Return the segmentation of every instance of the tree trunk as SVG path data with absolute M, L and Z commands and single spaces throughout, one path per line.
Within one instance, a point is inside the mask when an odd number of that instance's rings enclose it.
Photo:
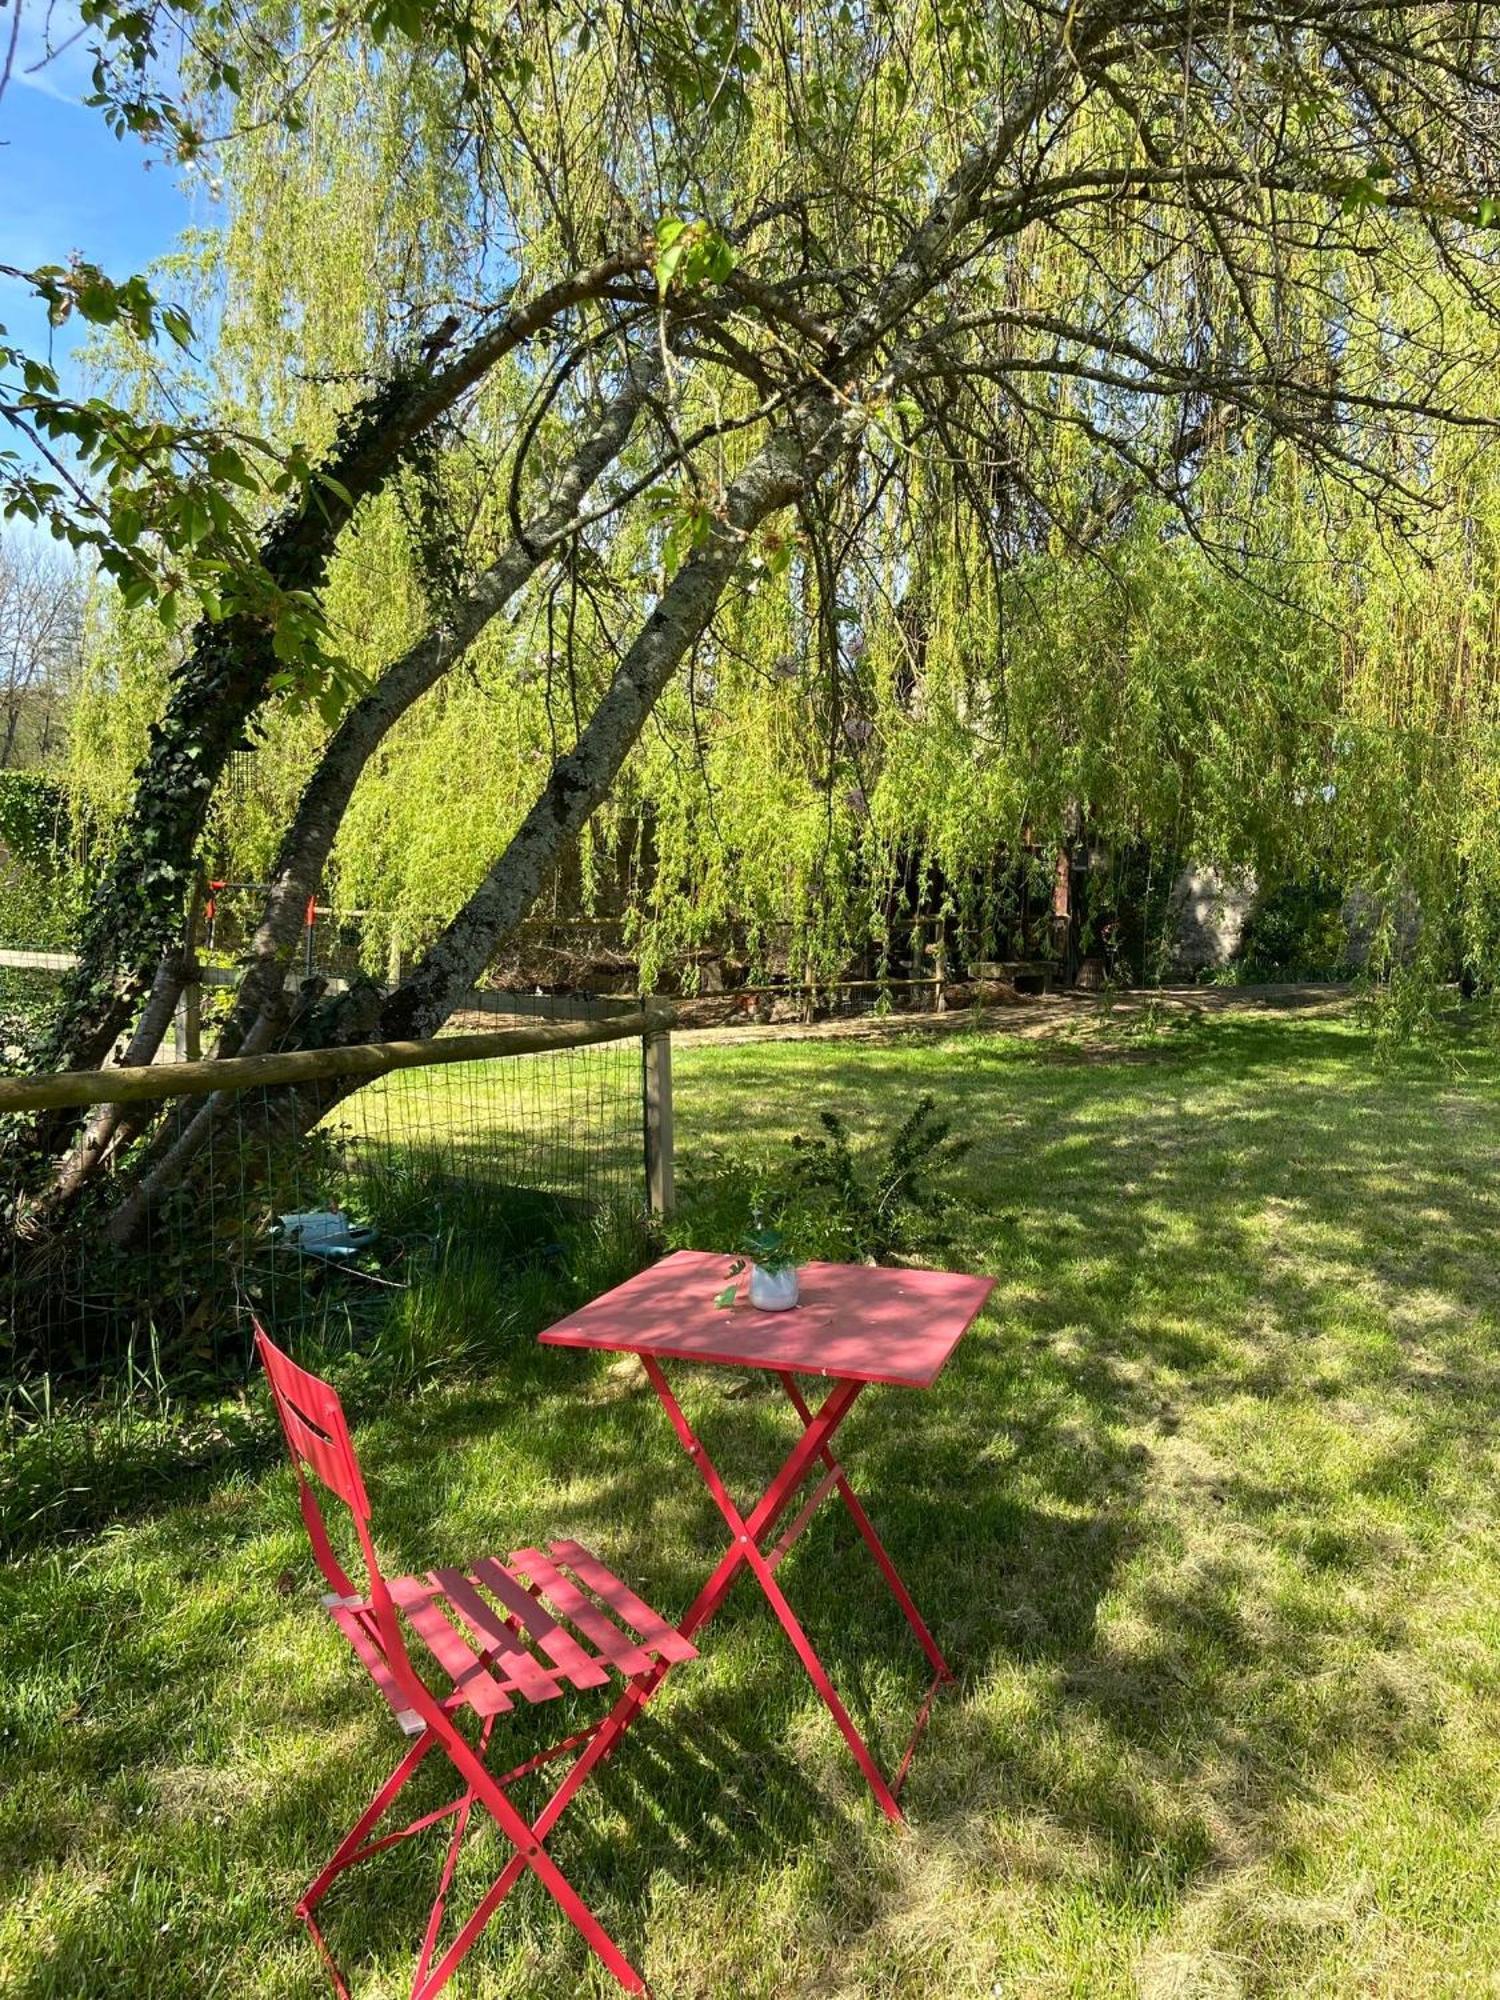
M 266 625 L 244 613 L 216 624 L 202 624 L 161 720 L 153 726 L 114 864 L 96 888 L 80 930 L 79 957 L 42 1059 L 51 1068 L 98 1065 L 132 1018 L 160 959 L 181 922 L 213 789 L 252 718 L 270 697 L 272 679 L 281 669 Z M 357 504 L 379 492 L 416 441 L 501 359 L 559 315 L 600 294 L 623 273 L 641 269 L 646 253 L 638 249 L 607 260 L 551 288 L 515 311 L 440 371 L 427 364 L 402 372 L 365 398 L 344 420 L 338 441 L 319 472 L 317 496 L 274 522 L 261 546 L 264 568 L 282 591 L 313 592 L 320 586 L 337 543 Z M 42 1148 L 56 1147 L 57 1127 L 36 1134 Z
M 1103 30 L 1096 18 L 1000 114 L 990 132 L 959 163 L 889 271 L 836 337 L 819 376 L 726 490 L 704 545 L 687 558 L 637 633 L 571 751 L 557 759 L 541 794 L 476 891 L 399 986 L 382 1001 L 370 986 L 357 987 L 309 1012 L 299 1030 L 307 1046 L 432 1036 L 471 988 L 498 946 L 522 919 L 558 858 L 606 796 L 661 692 L 705 631 L 756 530 L 770 516 L 805 495 L 842 452 L 858 443 L 872 415 L 900 386 L 901 364 L 871 369 L 872 357 L 936 283 L 1003 166 L 1048 103 L 1077 79 L 1080 53 Z M 178 1185 L 213 1128 L 215 1098 L 153 1161 L 115 1216 L 111 1233 L 126 1240 L 140 1227 L 157 1199 Z M 320 1091 L 304 1115 L 313 1123 L 337 1100 Z
M 480 634 L 568 536 L 583 498 L 625 447 L 656 368 L 648 363 L 610 405 L 602 421 L 558 479 L 552 498 L 448 616 L 383 672 L 375 687 L 345 715 L 306 786 L 272 874 L 272 887 L 251 948 L 251 958 L 219 1045 L 221 1056 L 264 1048 L 285 1021 L 284 972 L 297 939 L 308 900 L 317 890 L 359 777 L 390 729 L 471 647 Z

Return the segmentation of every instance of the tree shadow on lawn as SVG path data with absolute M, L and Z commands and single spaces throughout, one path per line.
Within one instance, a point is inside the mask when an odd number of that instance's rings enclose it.
M 1215 1841 L 1199 1813 L 1173 1799 L 1154 1798 L 1112 1757 L 1068 1764 L 1051 1738 L 1088 1713 L 1116 1744 L 1162 1757 L 1173 1744 L 1187 1788 L 1196 1768 L 1264 1813 L 1292 1784 L 1249 1748 L 1225 1699 L 1224 1675 L 1258 1665 L 1290 1684 L 1317 1667 L 1304 1631 L 1267 1632 L 1247 1618 L 1233 1569 L 1162 1582 L 1150 1595 L 1153 1646 L 1120 1658 L 1098 1637 L 1097 1606 L 1140 1537 L 1134 1519 L 1148 1462 L 1126 1442 L 1078 1453 L 1070 1396 L 1038 1407 L 1007 1426 L 1007 1438 L 1051 1498 L 1046 1510 L 1019 1501 L 1003 1477 L 974 1479 L 994 1426 L 986 1407 L 1018 1400 L 1015 1359 L 988 1341 L 904 1427 L 876 1407 L 862 1409 L 843 1456 L 965 1685 L 941 1702 L 908 1802 L 934 1852 L 970 1849 L 973 1816 L 1038 1815 L 1111 1853 L 1101 1893 L 1126 1901 L 1181 1887 L 1215 1863 Z M 745 1583 L 706 1636 L 705 1659 L 729 1679 L 695 1686 L 693 1665 L 675 1679 L 671 1709 L 636 1726 L 585 1814 L 569 1814 L 557 1839 L 561 1864 L 630 1952 L 640 1936 L 642 1885 L 660 1872 L 692 1888 L 732 1882 L 838 1837 L 844 1850 L 823 1928 L 854 1945 L 864 1927 L 845 1885 L 882 1852 L 885 1833 L 870 1807 L 844 1813 L 831 1812 L 825 1777 L 845 1756 L 825 1715 L 813 1719 L 829 1745 L 811 1779 L 791 1746 L 807 1739 L 807 1684 L 765 1605 Z M 783 1576 L 837 1682 L 852 1702 L 873 1694 L 887 1761 L 901 1737 L 884 1668 L 910 1640 L 847 1521 L 830 1512 L 790 1559 Z M 577 1531 L 617 1558 L 601 1523 L 626 1522 L 625 1543 L 649 1542 L 651 1520 L 671 1516 L 693 1545 L 723 1526 L 700 1509 L 685 1459 L 672 1505 L 640 1501 L 639 1416 L 665 1421 L 639 1398 L 636 1407 L 608 1404 L 551 1435 L 556 1470 L 566 1473 L 585 1454 L 595 1471 L 546 1517 L 547 1531 Z M 393 1757 L 394 1732 L 361 1731 L 353 1748 L 320 1752 L 312 1769 L 234 1819 L 233 1847 L 276 1860 L 290 1900 Z M 451 1399 L 394 1464 L 380 1447 L 368 1454 L 371 1481 L 403 1543 L 462 1548 L 446 1483 L 432 1473 L 463 1440 L 482 1450 L 496 1413 Z M 416 1842 L 341 1884 L 330 1932 L 357 1964 L 400 1959 L 416 1946 L 440 1847 Z M 350 1717 L 379 1705 L 329 1636 L 338 1660 L 314 1700 L 298 1699 L 268 1723 L 342 1746 Z M 1031 1726 L 999 1723 L 972 1694 L 989 1673 L 1009 1664 L 1057 1670 Z M 79 1908 L 55 1929 L 49 1957 L 59 1976 L 109 1962 L 108 1905 Z M 158 1734 L 181 1734 L 180 1681 L 162 1683 L 135 1712 L 128 1737 L 91 1754 L 120 1767 Z M 719 1413 L 738 1434 L 717 1456 L 760 1463 L 767 1412 L 726 1404 Z M 176 1667 L 195 1686 L 212 1687 L 233 1671 L 233 1648 L 203 1640 Z M 1358 1729 L 1389 1750 L 1391 1716 L 1327 1711 L 1319 1734 L 1346 1744 Z M 534 1894 L 526 1933 L 581 1967 L 582 1953 Z M 658 1555 L 655 1566 L 682 1601 L 720 1544 L 713 1538 L 692 1565 Z M 213 1551 L 214 1531 L 192 1514 L 176 1547 L 186 1569 Z M 1132 1392 L 1097 1358 L 1081 1374 L 1111 1412 Z M 215 1947 L 215 1919 L 202 1913 L 189 1925 L 194 1956 Z M 1185 1686 L 1182 1660 L 1202 1653 L 1205 1630 L 1213 1637 L 1212 1667 Z M 234 1930 L 223 1929 L 217 1947 L 232 1956 Z M 474 1861 L 502 1864 L 493 1842 Z M 640 1582 L 639 1564 L 615 1565 Z
M 1116 1630 L 1082 1623 L 1026 1732 L 996 1728 L 972 1703 L 942 1726 L 937 1787 L 994 1813 L 1033 1812 L 1087 1840 L 1109 1832 L 1124 1881 L 1213 1874 L 1232 1852 L 1273 1844 L 1282 1809 L 1318 1793 L 1319 1772 L 1352 1755 L 1372 1768 L 1433 1754 L 1440 1735 L 1433 1700 L 1399 1660 L 1413 1633 L 1402 1601 L 1401 1532 L 1379 1517 L 1383 1501 L 1442 1519 L 1427 1489 L 1446 1460 L 1485 1464 L 1500 1372 L 1482 1329 L 1500 1300 L 1492 1252 L 1493 1205 L 1469 1177 L 1474 1157 L 1430 1101 L 1441 1074 L 1349 1125 L 1271 1074 L 1242 1112 L 1197 1120 L 1181 1067 L 1168 1103 L 1133 1098 L 1114 1135 L 1094 1096 L 1051 1095 L 1024 1154 L 981 1153 L 970 1169 L 988 1177 L 1012 1262 L 996 1313 L 1036 1396 L 1075 1408 L 1077 1463 L 1039 1463 L 1034 1427 L 1010 1417 L 1008 1466 L 1076 1506 L 1092 1500 L 1100 1529 L 1157 1566 L 1135 1574 Z M 991 1572 L 974 1594 L 988 1611 L 994 1662 L 1024 1659 L 1003 1609 L 1007 1594 L 1049 1593 L 1047 1579 Z M 1293 1448 L 1238 1462 L 1227 1452 L 1260 1423 L 1274 1433 L 1280 1397 Z M 1006 1272 L 979 1219 L 970 1219 L 975 1260 Z M 1321 1584 L 1357 1586 L 1377 1600 L 1358 1616 Z M 1055 1739 L 1080 1729 L 1093 1754 L 1062 1755 Z M 1345 1092 L 1364 1111 L 1380 1082 L 1359 1078 Z M 999 1412 L 1028 1403 L 1015 1393 L 977 1398 Z M 1124 1136 L 1135 1160 L 1122 1169 L 1110 1138 Z M 1349 1450 L 1358 1460 L 1333 1476 L 1324 1462 Z
M 1500 1307 L 1493 1194 L 1474 1171 L 1500 1154 L 1495 1116 L 1479 1092 L 1495 1071 L 1493 1051 L 1476 1051 L 1459 1074 L 1443 1051 L 1411 1051 L 1388 1073 L 1372 1071 L 1361 1037 L 1334 1024 L 1283 1026 L 1236 1018 L 1202 1023 L 1138 1052 L 1105 1094 L 1094 1052 L 977 1038 L 931 1054 L 862 1049 L 845 1063 L 764 1065 L 753 1109 L 763 1132 L 801 1128 L 822 1101 L 868 1132 L 928 1083 L 960 1135 L 974 1137 L 951 1263 L 1000 1274 L 993 1321 L 967 1345 L 923 1420 L 921 1450 L 905 1451 L 894 1429 L 874 1434 L 855 1480 L 879 1500 L 909 1483 L 944 1497 L 944 1528 L 924 1544 L 915 1573 L 935 1630 L 965 1656 L 979 1696 L 938 1710 L 930 1753 L 916 1764 L 911 1798 L 938 1848 L 967 1842 L 973 1813 L 1037 1815 L 1087 1841 L 1107 1841 L 1122 1903 L 1211 1876 L 1234 1854 L 1275 1844 L 1285 1815 L 1340 1758 L 1372 1770 L 1435 1754 L 1434 1707 L 1398 1656 L 1411 1643 L 1402 1596 L 1408 1536 L 1445 1525 L 1429 1486 L 1454 1460 L 1485 1464 L 1500 1372 L 1484 1332 Z M 995 1722 L 982 1697 L 986 1675 L 1042 1667 L 1029 1727 Z M 1234 1451 L 1259 1425 L 1274 1433 L 1283 1409 L 1293 1443 L 1281 1459 Z M 986 1506 L 985 1479 L 1010 1488 L 1028 1541 L 1013 1545 L 1004 1507 Z M 1098 1628 L 1100 1597 L 1131 1568 L 1120 1627 Z M 1375 1600 L 1353 1624 L 1334 1587 L 1344 1582 Z M 1206 1524 L 1200 1546 L 1181 1546 L 1182 1525 Z M 1393 1501 L 1410 1517 L 1409 1531 L 1380 1518 Z M 1063 1751 L 1069 1733 L 1093 1747 Z
M 773 1716 L 750 1720 L 737 1689 L 679 1694 L 672 1706 L 645 1710 L 611 1760 L 596 1769 L 560 1821 L 547 1846 L 566 1876 L 632 1960 L 640 1964 L 649 1938 L 648 1895 L 667 1878 L 691 1890 L 709 1880 L 753 1879 L 784 1863 L 789 1850 L 815 1842 L 828 1823 L 828 1803 L 779 1740 Z M 399 1966 L 414 1958 L 436 1885 L 447 1829 L 440 1828 L 358 1867 L 339 1880 L 325 1905 L 329 1938 L 350 1972 L 378 1958 Z M 274 1802 L 251 1815 L 241 1834 L 249 1843 L 288 1856 L 310 1876 L 342 1831 L 325 1811 L 330 1777 L 339 1796 L 371 1790 L 393 1755 L 388 1731 L 381 1749 L 350 1758 L 345 1771 L 309 1777 L 279 1790 Z M 517 1948 L 517 1919 L 547 1951 L 551 1976 L 524 1990 L 562 1991 L 560 1960 L 573 1967 L 582 1990 L 586 1949 L 543 1889 L 526 1880 L 494 1920 L 488 1950 L 502 1962 Z M 499 1741 L 491 1762 L 498 1769 L 597 1715 L 609 1696 L 603 1690 L 527 1716 L 511 1742 Z M 455 1885 L 452 1918 L 459 1922 L 511 1855 L 507 1841 L 477 1813 Z M 455 1797 L 461 1786 L 436 1756 L 391 1820 L 393 1825 Z M 512 1794 L 524 1813 L 537 1813 L 568 1764 L 564 1759 Z
M 212 1496 L 229 1478 L 262 1476 L 284 1455 L 285 1445 L 270 1409 L 224 1408 L 218 1391 L 200 1414 L 188 1405 L 175 1417 L 101 1423 L 87 1412 L 40 1427 L 12 1450 L 9 1465 L 0 1464 L 0 1562 L 11 1562 L 55 1548 L 80 1543 L 103 1528 L 115 1529 Z
M 558 1859 L 629 1951 L 639 1935 L 642 1896 L 652 1876 L 723 1890 L 833 1843 L 847 1857 L 882 1838 L 854 1767 L 763 1599 L 743 1578 L 694 1662 L 672 1678 L 663 1704 L 634 1728 L 583 1812 L 571 1812 L 559 1828 Z M 383 1554 L 394 1567 L 575 1532 L 656 1603 L 679 1612 L 723 1549 L 724 1526 L 650 1396 L 592 1401 L 581 1391 L 602 1372 L 587 1358 L 536 1350 L 526 1388 L 434 1394 L 365 1426 L 360 1438 Z M 263 1490 L 241 1485 L 226 1508 L 181 1507 L 135 1530 L 142 1577 L 179 1576 L 185 1587 L 220 1568 L 244 1595 L 242 1610 L 204 1619 L 162 1659 L 125 1650 L 128 1685 L 74 1735 L 37 1746 L 33 1764 L 84 1797 L 122 1786 L 149 1803 L 201 1754 L 193 1710 L 233 1684 L 289 1558 L 296 1586 L 278 1611 L 322 1623 L 288 1477 Z M 233 1825 L 214 1838 L 231 1873 L 236 1851 L 283 1880 L 288 1905 L 400 1750 L 393 1731 L 366 1726 L 381 1705 L 332 1632 L 324 1634 L 315 1678 L 257 1685 L 242 1728 L 315 1744 L 307 1770 L 248 1800 L 234 1794 L 234 1746 L 220 1741 Z M 851 1707 L 875 1709 L 873 1737 L 890 1768 L 925 1677 L 922 1659 L 846 1516 L 827 1513 L 788 1560 L 782 1578 Z M 971 1610 L 973 1576 L 953 1549 L 947 1502 L 961 1500 L 973 1440 L 951 1424 L 938 1437 L 891 1427 L 892 1410 L 871 1413 L 849 1432 L 848 1462 L 859 1485 L 876 1452 L 889 1489 L 871 1490 L 894 1553 L 939 1632 Z M 410 1955 L 419 1940 L 441 1847 L 428 1840 L 379 1858 L 340 1886 L 336 1936 L 358 1964 Z M 172 1937 L 154 1948 L 163 1993 L 192 1990 L 189 1966 L 235 1959 L 237 1917 L 212 1903 L 212 1871 L 159 1830 L 146 1836 L 145 1867 L 177 1912 Z M 1085 1596 L 1104 1587 L 1112 1558 L 1109 1540 L 1035 1521 L 998 1485 L 968 1499 L 964 1533 L 1045 1558 L 1088 1584 L 1048 1610 L 1063 1648 L 1084 1644 Z M 91 1991 L 135 1973 L 114 1893 L 76 1903 L 49 1922 L 45 1964 L 56 1990 Z M 753 1491 L 779 1462 L 797 1429 L 785 1404 L 725 1401 L 719 1381 L 686 1390 L 726 1472 Z M 90 1831 L 74 1817 L 52 1841 L 14 1855 L 18 1880 L 90 1848 Z M 552 1706 L 519 1716 L 501 1756 L 513 1762 L 562 1732 Z M 531 1928 L 553 1955 L 582 1951 L 533 1895 Z M 124 1582 L 99 1605 L 111 1626 L 130 1631 L 132 1588 Z M 831 1798 L 820 1777 L 831 1766 L 854 1784 L 856 1804 Z M 412 1810 L 452 1795 L 435 1769 Z M 487 1480 L 474 1472 L 504 1441 L 504 1458 Z

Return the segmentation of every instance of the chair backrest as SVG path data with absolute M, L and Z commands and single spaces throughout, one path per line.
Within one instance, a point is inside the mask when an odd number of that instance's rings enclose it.
M 299 1470 L 312 1470 L 327 1489 L 348 1506 L 358 1521 L 369 1522 L 370 1506 L 340 1399 L 330 1384 L 300 1367 L 273 1342 L 256 1319 L 253 1323 L 257 1348 L 266 1371 L 289 1450 Z
M 300 1510 L 317 1560 L 334 1602 L 347 1607 L 360 1606 L 360 1596 L 333 1547 L 308 1472 L 349 1508 L 368 1581 L 368 1606 L 359 1613 L 372 1618 L 386 1664 L 405 1704 L 426 1715 L 432 1698 L 413 1668 L 370 1532 L 370 1505 L 340 1399 L 330 1384 L 300 1367 L 270 1339 L 258 1320 L 252 1320 L 256 1344 L 265 1369 L 298 1480 Z

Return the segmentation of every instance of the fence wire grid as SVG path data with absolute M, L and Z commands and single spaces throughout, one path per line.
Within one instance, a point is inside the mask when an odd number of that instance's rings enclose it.
M 55 1005 L 62 974 L 55 970 L 0 965 L 0 1075 L 13 1071 L 19 1066 L 32 1039 Z
M 251 1316 L 326 1347 L 357 1342 L 421 1300 L 451 1318 L 456 1342 L 485 1330 L 459 1323 L 501 1309 L 504 1283 L 521 1272 L 565 1266 L 581 1239 L 604 1227 L 645 1231 L 648 1203 L 643 1118 L 642 1042 L 634 1037 L 539 1053 L 515 1054 L 394 1071 L 362 1083 L 300 1134 L 298 1086 L 280 1084 L 167 1101 L 166 1124 L 179 1133 L 211 1103 L 206 1139 L 179 1182 L 150 1204 L 132 1234 L 119 1241 L 120 1202 L 132 1179 L 132 1160 L 98 1189 L 67 1231 L 33 1239 L 16 1230 L 0 1254 L 0 1375 L 73 1378 L 124 1365 L 150 1379 L 240 1372 L 248 1363 Z

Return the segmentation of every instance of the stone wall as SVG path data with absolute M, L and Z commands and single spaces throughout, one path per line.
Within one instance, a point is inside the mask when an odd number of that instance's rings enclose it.
M 1233 883 L 1212 869 L 1185 869 L 1173 884 L 1169 933 L 1172 943 L 1172 966 L 1177 973 L 1192 974 L 1221 967 L 1230 962 L 1237 948 L 1256 893 L 1254 879 Z

